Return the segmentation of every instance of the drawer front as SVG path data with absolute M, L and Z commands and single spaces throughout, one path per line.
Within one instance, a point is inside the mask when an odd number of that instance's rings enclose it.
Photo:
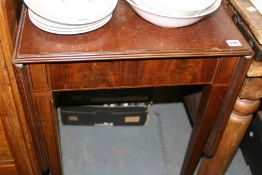
M 90 62 L 88 63 L 82 63 L 60 64 L 54 64 L 49 66 L 51 88 L 56 90 L 65 89 L 91 88 L 102 88 L 109 87 L 107 88 L 119 86 L 121 85 L 121 62 Z
M 51 64 L 47 66 L 48 78 L 50 85 L 53 90 L 78 89 L 93 89 L 130 87 L 144 87 L 184 85 L 191 84 L 207 84 L 211 82 L 215 73 L 218 62 L 218 59 L 212 58 L 187 58 L 183 59 L 173 59 L 151 60 L 139 60 L 117 61 L 93 62 L 58 64 Z M 32 82 L 40 80 L 35 80 L 31 78 Z M 34 74 L 32 71 L 30 74 Z

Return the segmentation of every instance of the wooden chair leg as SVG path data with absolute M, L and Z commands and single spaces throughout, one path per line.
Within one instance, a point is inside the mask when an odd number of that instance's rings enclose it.
M 255 100 L 255 101 L 243 99 L 238 98 L 235 104 L 234 108 L 227 125 L 214 157 L 210 158 L 203 158 L 200 165 L 197 175 L 210 175 L 208 174 L 216 175 L 223 175 L 226 171 L 231 162 L 242 139 L 250 123 L 252 118 L 252 114 L 256 111 L 259 106 L 260 102 L 259 100 Z

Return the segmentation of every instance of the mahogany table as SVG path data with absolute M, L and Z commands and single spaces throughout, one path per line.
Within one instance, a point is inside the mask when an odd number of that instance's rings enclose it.
M 203 85 L 203 91 L 199 107 L 181 172 L 184 175 L 189 175 L 193 173 L 203 152 L 216 119 L 227 121 L 232 109 L 251 61 L 252 52 L 245 40 L 222 8 L 198 23 L 184 28 L 168 29 L 155 26 L 142 19 L 123 1 L 119 1 L 111 21 L 103 27 L 95 31 L 86 34 L 67 36 L 57 35 L 44 32 L 32 25 L 25 11 L 22 18 L 16 48 L 14 63 L 16 67 L 16 76 L 27 114 L 27 119 L 42 170 L 49 169 L 53 175 L 62 175 L 56 119 L 56 111 L 54 101 L 54 94 L 61 91 L 126 88 L 131 88 L 191 85 L 189 86 Z M 222 129 L 211 135 L 217 139 L 208 147 L 216 147 L 225 125 L 217 126 Z M 206 152 L 206 156 L 212 156 L 213 152 Z
M 232 16 L 233 21 L 240 30 L 254 51 L 254 55 L 252 63 L 247 73 L 246 78 L 243 84 L 240 92 L 229 119 L 227 122 L 227 125 L 216 151 L 212 158 L 204 158 L 201 163 L 198 173 L 198 175 L 213 174 L 224 174 L 229 166 L 239 146 L 242 139 L 245 134 L 252 119 L 253 113 L 256 112 L 260 105 L 260 100 L 262 96 L 262 36 L 262 17 L 258 11 L 254 10 L 254 6 L 252 4 L 249 0 L 237 1 L 239 0 L 231 0 L 227 2 L 226 7 L 230 16 Z M 211 136 L 208 142 L 212 142 Z

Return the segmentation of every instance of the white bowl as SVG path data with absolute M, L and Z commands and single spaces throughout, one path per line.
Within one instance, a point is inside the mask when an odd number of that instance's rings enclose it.
M 185 16 L 189 16 L 196 15 L 206 10 L 216 2 L 216 0 L 133 0 L 136 4 L 146 7 L 149 9 L 150 9 L 158 14 L 160 14 L 170 16 L 181 16 L 181 15 Z
M 57 22 L 67 24 L 81 24 L 92 23 L 96 21 L 100 20 L 112 13 L 117 4 L 118 0 L 24 0 L 29 9 L 30 9 L 35 13 L 41 16 L 46 19 Z
M 146 7 L 139 5 L 134 2 L 134 0 L 127 0 L 127 1 L 136 12 L 136 13 L 149 22 L 158 26 L 169 28 L 174 28 L 187 26 L 197 22 L 207 15 L 214 12 L 214 11 L 218 9 L 221 3 L 221 0 L 216 0 L 216 2 L 211 6 L 207 9 L 199 14 L 190 16 L 170 16 L 166 15 L 158 14 L 157 13 L 152 11 Z

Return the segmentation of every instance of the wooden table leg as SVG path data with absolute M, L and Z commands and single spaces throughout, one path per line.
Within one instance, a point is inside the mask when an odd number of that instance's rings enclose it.
M 224 175 L 230 163 L 233 158 L 240 143 L 250 123 L 252 118 L 252 114 L 258 109 L 260 102 L 259 100 L 250 100 L 242 99 L 238 98 L 235 104 L 233 111 L 227 124 L 226 128 L 214 157 L 210 158 L 203 158 L 201 162 L 200 167 L 198 171 L 198 175 L 210 175 L 208 174 L 217 175 Z
M 190 175 L 194 174 L 195 170 L 204 151 L 204 148 L 207 143 L 209 138 L 217 119 L 220 119 L 224 121 L 228 121 L 228 118 L 231 112 L 238 94 L 241 87 L 241 83 L 244 79 L 247 71 L 249 67 L 251 59 L 247 59 L 247 57 L 243 57 L 237 60 L 233 59 L 226 59 L 221 62 L 219 70 L 220 70 L 214 78 L 214 81 L 212 85 L 206 86 L 203 89 L 197 113 L 195 122 L 194 122 L 192 131 L 185 156 L 180 174 L 183 175 Z M 235 67 L 234 72 L 230 72 L 231 78 L 222 78 L 225 76 L 220 76 L 223 72 L 231 70 L 230 66 L 234 65 Z M 216 132 L 216 135 L 222 135 L 224 132 Z M 220 128 L 224 131 L 223 127 Z
M 201 98 L 200 105 L 200 109 L 198 112 L 197 119 L 194 124 L 186 153 L 183 164 L 180 174 L 183 175 L 192 175 L 194 172 L 197 166 L 203 152 L 203 150 L 209 136 L 210 131 L 216 118 L 216 116 L 219 112 L 220 107 L 227 88 L 227 86 L 223 87 L 217 86 L 214 87 L 210 86 L 204 89 L 203 94 Z

